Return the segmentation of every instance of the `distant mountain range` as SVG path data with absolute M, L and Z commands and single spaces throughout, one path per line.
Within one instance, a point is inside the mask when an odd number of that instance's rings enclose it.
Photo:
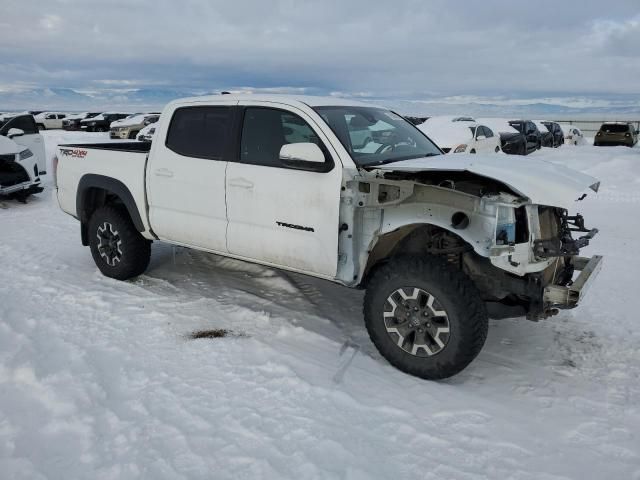
M 591 117 L 600 119 L 609 117 L 635 119 L 640 118 L 640 96 L 625 95 L 549 96 L 542 98 L 463 96 L 449 97 L 433 97 L 412 99 L 366 97 L 360 94 L 353 97 L 359 100 L 376 103 L 392 108 L 403 114 L 421 116 L 443 115 L 506 116 L 512 117 L 551 118 Z M 0 89 L 0 111 L 35 110 L 83 111 L 90 110 L 160 111 L 169 101 L 183 97 L 221 93 L 214 89 L 209 90 L 182 88 L 77 89 L 67 88 L 43 88 L 21 89 Z M 267 89 L 244 87 L 233 91 L 249 92 L 330 94 L 349 98 L 348 94 L 324 92 L 318 89 L 287 87 Z
M 63 111 L 98 110 L 157 110 L 162 108 L 165 104 L 174 99 L 188 96 L 201 95 L 218 92 L 211 92 L 182 89 L 79 89 L 63 88 L 41 88 L 39 89 L 20 89 L 4 91 L 0 90 L 0 110 L 59 110 Z

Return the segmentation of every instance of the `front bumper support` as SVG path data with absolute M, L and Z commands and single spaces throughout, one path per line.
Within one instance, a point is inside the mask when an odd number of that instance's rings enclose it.
M 603 263 L 603 257 L 599 255 L 595 255 L 591 258 L 585 257 L 573 257 L 572 262 L 575 270 L 580 272 L 577 278 L 571 284 L 566 286 L 554 285 L 549 285 L 544 289 L 543 298 L 543 303 L 553 308 L 568 309 L 576 307 L 582 300 L 585 296 L 589 288 L 600 271 Z

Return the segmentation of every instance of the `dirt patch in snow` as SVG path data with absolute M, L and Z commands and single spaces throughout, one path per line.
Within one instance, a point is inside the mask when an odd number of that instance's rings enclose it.
M 209 338 L 207 339 L 230 337 L 246 337 L 247 335 L 242 333 L 234 332 L 230 330 L 226 329 L 209 329 L 207 330 L 201 330 L 195 331 L 189 334 L 188 338 L 193 340 L 198 339 L 202 339 Z

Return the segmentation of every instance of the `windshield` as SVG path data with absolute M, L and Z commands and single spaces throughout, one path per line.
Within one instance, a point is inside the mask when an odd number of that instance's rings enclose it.
M 393 112 L 381 108 L 345 106 L 314 107 L 314 109 L 330 127 L 358 166 L 367 166 L 442 154 L 440 150 L 419 130 L 412 124 Z

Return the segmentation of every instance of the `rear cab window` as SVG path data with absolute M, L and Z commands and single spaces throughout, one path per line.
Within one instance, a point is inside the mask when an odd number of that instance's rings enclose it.
M 230 144 L 232 121 L 232 106 L 194 106 L 178 108 L 174 113 L 171 120 L 165 142 L 166 147 L 176 153 L 184 156 L 214 160 L 224 160 Z
M 603 124 L 600 130 L 606 133 L 626 133 L 630 132 L 630 130 L 629 125 L 623 124 Z

